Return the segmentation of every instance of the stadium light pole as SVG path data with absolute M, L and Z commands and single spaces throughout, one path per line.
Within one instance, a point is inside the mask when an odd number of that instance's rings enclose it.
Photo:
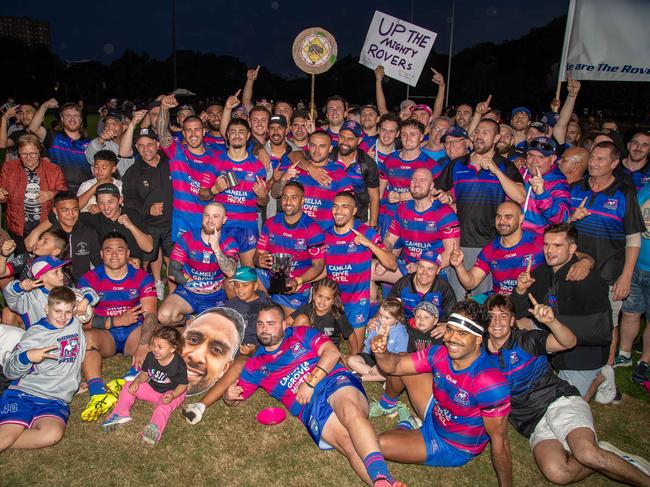
M 452 0 L 451 28 L 450 33 L 449 53 L 448 58 L 448 65 L 447 78 L 445 100 L 445 107 L 449 106 L 448 105 L 448 101 L 451 82 L 451 71 L 452 59 L 453 43 L 453 39 L 455 16 L 455 0 Z
M 177 69 L 176 46 L 176 0 L 172 0 L 172 54 L 173 76 L 173 90 L 177 89 Z
M 414 0 L 411 0 L 411 16 L 410 20 L 412 24 L 414 21 Z M 410 91 L 410 86 L 411 85 L 407 84 L 406 97 L 407 101 L 409 99 Z

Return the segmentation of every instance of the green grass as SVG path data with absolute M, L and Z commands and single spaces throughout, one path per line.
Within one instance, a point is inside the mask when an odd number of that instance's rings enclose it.
M 63 441 L 52 448 L 34 451 L 8 451 L 0 454 L 0 486 L 137 486 L 150 485 L 263 486 L 361 485 L 343 457 L 333 452 L 322 452 L 313 444 L 303 426 L 294 418 L 272 427 L 259 425 L 253 417 L 261 408 L 278 404 L 259 390 L 248 402 L 238 408 L 228 408 L 220 402 L 207 410 L 203 421 L 194 427 L 187 424 L 178 412 L 174 413 L 159 445 L 152 449 L 143 447 L 139 435 L 151 413 L 150 405 L 138 402 L 133 411 L 134 421 L 118 432 L 106 434 L 101 432 L 99 422 L 83 423 L 79 416 L 88 398 L 86 393 L 78 395 L 71 404 L 71 419 Z M 650 406 L 644 401 L 626 395 L 622 406 L 592 405 L 599 438 L 607 440 L 628 451 L 650 458 L 650 444 L 647 434 L 650 417 Z M 447 469 L 391 464 L 391 470 L 396 477 L 412 486 L 445 485 L 480 487 L 496 485 L 488 450 L 463 468 Z M 542 486 L 548 485 L 535 465 L 526 440 L 510 429 L 515 485 Z M 129 359 L 119 356 L 105 362 L 105 377 L 112 378 L 128 369 Z M 595 475 L 577 485 L 588 486 L 611 486 L 613 482 L 599 475 Z M 394 420 L 381 418 L 373 422 L 379 432 L 394 427 Z M 382 386 L 375 383 L 367 386 L 368 398 L 379 398 Z

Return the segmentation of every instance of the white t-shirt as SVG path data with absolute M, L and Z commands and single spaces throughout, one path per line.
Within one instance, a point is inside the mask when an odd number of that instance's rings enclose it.
M 80 196 L 90 189 L 97 182 L 97 178 L 92 178 L 92 179 L 85 181 L 80 185 L 78 189 L 77 196 Z M 93 195 L 85 206 L 81 210 L 81 212 L 88 212 L 91 205 L 97 204 L 95 195 Z M 116 185 L 122 194 L 122 181 L 114 178 L 112 178 L 112 184 Z

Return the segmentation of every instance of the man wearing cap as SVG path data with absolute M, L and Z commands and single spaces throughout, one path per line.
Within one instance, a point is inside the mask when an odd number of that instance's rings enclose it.
M 453 248 L 458 245 L 460 235 L 458 220 L 456 214 L 450 206 L 435 199 L 431 194 L 434 188 L 433 177 L 430 171 L 425 168 L 419 168 L 414 171 L 410 181 L 409 193 L 413 199 L 399 203 L 395 215 L 383 240 L 384 245 L 398 256 L 398 270 L 393 273 L 388 273 L 378 265 L 374 269 L 373 279 L 385 282 L 394 283 L 401 277 L 415 270 L 417 261 L 420 255 L 427 250 L 432 250 L 441 256 L 441 267 L 446 267 L 449 262 L 449 255 Z
M 613 142 L 600 142 L 591 149 L 588 165 L 588 177 L 571 185 L 571 220 L 579 231 L 578 248 L 595 258 L 597 271 L 609 286 L 609 298 L 612 310 L 612 321 L 616 327 L 622 303 L 629 295 L 632 278 L 641 247 L 641 233 L 646 231 L 646 226 L 638 203 L 635 189 L 623 179 L 615 176 L 615 171 L 620 162 L 621 152 Z M 612 342 L 612 352 L 608 361 L 611 366 L 614 362 L 614 355 L 618 345 L 618 331 L 615 327 Z
M 162 268 L 163 260 L 169 269 L 169 260 L 174 244 L 172 237 L 172 199 L 173 191 L 169 160 L 165 153 L 159 150 L 158 137 L 151 128 L 135 128 L 144 116 L 145 111 L 138 111 L 134 116 L 123 135 L 120 147 L 120 154 L 132 155 L 134 144 L 139 156 L 124 176 L 123 187 L 123 206 L 140 212 L 152 238 L 153 250 L 143 255 L 144 261 L 150 263 L 151 272 L 155 282 L 158 299 L 164 299 L 164 284 L 162 280 Z
M 61 167 L 69 191 L 76 192 L 80 184 L 91 177 L 90 166 L 86 157 L 85 152 L 90 140 L 82 136 L 81 117 L 81 110 L 79 106 L 73 103 L 67 103 L 61 107 L 59 116 L 62 127 L 60 131 L 52 131 L 42 126 L 47 109 L 60 107 L 56 99 L 50 99 L 43 103 L 36 112 L 29 126 L 29 132 L 38 136 L 48 150 L 48 155 L 52 162 Z
M 438 198 L 447 203 L 455 202 L 461 231 L 461 248 L 468 260 L 473 263 L 480 250 L 497 236 L 493 224 L 496 214 L 497 206 L 507 198 L 523 203 L 525 199 L 522 177 L 514 165 L 496 152 L 495 146 L 499 139 L 499 128 L 497 123 L 489 119 L 483 119 L 477 126 L 474 144 L 474 151 L 469 155 L 462 156 L 449 163 L 436 181 L 436 188 L 449 193 L 438 193 Z M 462 299 L 466 291 L 457 279 L 455 272 L 449 272 L 449 280 L 456 293 L 458 299 Z M 473 293 L 480 294 L 488 291 L 491 287 L 489 280 L 485 280 Z
M 512 403 L 509 420 L 516 431 L 528 439 L 535 461 L 543 475 L 551 482 L 562 485 L 580 481 L 596 472 L 632 485 L 644 485 L 650 481 L 647 473 L 640 473 L 649 466 L 648 461 L 618 450 L 607 442 L 597 441 L 592 412 L 576 388 L 555 375 L 550 365 L 548 356 L 572 348 L 577 342 L 575 334 L 556 318 L 553 307 L 538 303 L 535 298 L 531 298 L 533 315 L 546 328 L 526 331 L 517 329 L 515 325 L 515 305 L 509 296 L 493 296 L 485 303 L 491 318 L 487 338 L 482 344 L 493 362 L 502 372 L 510 384 Z
M 77 194 L 78 195 L 82 212 L 86 212 L 97 213 L 99 210 L 96 199 L 95 194 L 97 187 L 104 183 L 112 183 L 122 192 L 122 180 L 114 177 L 117 169 L 118 158 L 116 154 L 109 150 L 101 150 L 95 153 L 94 158 L 93 171 L 94 177 L 82 183 L 79 188 Z
M 168 127 L 169 117 L 169 110 L 179 105 L 174 95 L 161 97 L 161 108 L 156 131 L 159 137 L 159 145 L 161 149 L 169 159 L 170 171 L 173 189 L 172 228 L 172 240 L 177 241 L 183 233 L 189 230 L 200 227 L 203 210 L 205 204 L 199 195 L 202 180 L 208 168 L 216 164 L 215 153 L 204 145 L 203 140 L 205 132 L 201 119 L 193 116 L 186 118 L 183 122 L 184 139 L 182 143 L 173 139 Z
M 406 320 L 413 318 L 417 305 L 422 302 L 428 302 L 437 308 L 439 318 L 444 321 L 450 314 L 457 301 L 454 291 L 444 278 L 437 278 L 441 268 L 440 254 L 428 248 L 419 255 L 414 271 L 401 277 L 393 286 L 388 297 L 399 298 L 403 304 Z
M 514 136 L 513 145 L 516 146 L 526 140 L 526 133 L 532 117 L 529 109 L 525 107 L 521 106 L 513 109 L 511 113 L 511 125 L 514 131 Z
M 96 214 L 82 213 L 82 220 L 95 228 L 100 238 L 111 232 L 121 233 L 127 240 L 132 265 L 138 267 L 142 265 L 143 255 L 153 250 L 153 240 L 139 210 L 122 206 L 123 198 L 117 186 L 111 183 L 105 183 L 98 186 L 95 193 L 100 212 Z
M 410 119 L 400 123 L 400 137 L 403 149 L 388 156 L 379 166 L 380 176 L 380 194 L 382 198 L 380 206 L 380 234 L 385 235 L 399 203 L 412 199 L 409 191 L 411 178 L 415 169 L 422 167 L 428 169 L 432 174 L 433 179 L 437 178 L 442 169 L 440 165 L 421 151 L 420 147 L 424 133 L 424 126 L 417 120 Z
M 446 156 L 436 161 L 444 168 L 452 161 L 458 158 L 465 156 L 470 153 L 471 143 L 468 134 L 465 129 L 455 125 L 449 127 L 440 138 L 440 140 L 443 145 Z
M 360 125 L 353 121 L 349 120 L 343 123 L 339 131 L 339 142 L 333 153 L 333 158 L 346 172 L 352 183 L 353 189 L 358 201 L 358 211 L 357 218 L 372 227 L 377 228 L 379 212 L 379 177 L 377 165 L 374 160 L 359 147 L 362 137 L 362 130 Z
M 237 267 L 238 253 L 237 243 L 232 237 L 224 235 L 223 226 L 227 219 L 225 207 L 220 203 L 212 202 L 205 206 L 202 217 L 202 225 L 200 229 L 193 229 L 184 233 L 176 243 L 170 258 L 169 274 L 177 285 L 175 291 L 164 300 L 159 309 L 158 318 L 161 324 L 169 326 L 179 326 L 184 323 L 187 315 L 202 312 L 214 306 L 222 306 L 227 299 L 223 287 L 225 279 L 233 276 Z
M 254 258 L 255 265 L 260 268 L 260 278 L 265 287 L 269 288 L 274 254 L 288 254 L 292 256 L 292 262 L 288 274 L 287 293 L 271 294 L 271 299 L 282 306 L 288 314 L 308 303 L 312 282 L 320 276 L 325 268 L 324 251 L 324 237 L 318 224 L 303 212 L 304 196 L 304 189 L 299 182 L 291 181 L 283 187 L 280 202 L 282 212 L 267 220 L 263 225 Z
M 507 381 L 482 348 L 483 334 L 489 318 L 483 306 L 470 300 L 457 303 L 447 321 L 443 345 L 433 346 L 411 354 L 393 354 L 386 351 L 386 337 L 380 334 L 373 341 L 371 346 L 380 369 L 386 374 L 400 376 L 415 410 L 423 425 L 418 429 L 413 429 L 413 423 L 402 422 L 399 429 L 385 432 L 380 435 L 380 444 L 386 458 L 395 462 L 450 467 L 462 466 L 480 454 L 490 441 L 492 462 L 500 486 L 512 486 L 512 464 L 507 434 L 507 419 L 510 408 L 510 394 Z
M 120 152 L 121 140 L 123 136 L 124 129 L 123 116 L 118 112 L 111 112 L 105 117 L 103 131 L 94 139 L 89 143 L 85 151 L 85 155 L 88 162 L 91 166 L 94 162 L 94 157 L 97 152 L 104 150 L 108 150 L 118 155 Z M 133 157 L 123 157 L 119 156 L 117 164 L 117 169 L 120 176 L 124 176 L 126 171 L 134 162 Z
M 424 131 L 423 142 L 428 141 L 429 136 L 430 122 L 432 114 L 432 110 L 428 105 L 422 104 L 417 104 L 412 107 L 411 118 L 420 122 L 424 126 Z
M 63 261 L 53 256 L 44 256 L 34 259 L 30 268 L 33 279 L 13 280 L 5 287 L 3 292 L 7 307 L 19 314 L 22 319 L 26 330 L 46 316 L 46 309 L 49 291 L 64 284 L 64 279 L 63 267 L 69 264 L 69 260 Z M 89 307 L 96 305 L 99 300 L 97 293 L 91 287 L 82 287 L 77 292 L 82 296 L 75 309 L 75 315 L 80 316 L 85 314 Z
M 193 107 L 187 104 L 182 104 L 184 105 L 179 106 L 176 113 L 175 124 L 170 123 L 169 129 L 172 133 L 174 139 L 181 143 L 184 140 L 183 127 L 185 119 L 196 114 Z
M 557 145 L 550 137 L 538 137 L 529 141 L 526 159 L 526 169 L 523 177 L 526 196 L 523 206 L 524 218 L 523 229 L 528 230 L 541 235 L 547 226 L 568 221 L 570 204 L 570 189 L 564 175 L 560 170 L 555 162 L 557 157 L 556 153 Z

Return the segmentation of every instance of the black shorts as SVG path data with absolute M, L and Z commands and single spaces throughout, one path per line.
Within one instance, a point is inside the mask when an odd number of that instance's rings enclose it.
M 156 260 L 160 249 L 162 249 L 162 253 L 164 257 L 168 257 L 171 255 L 174 245 L 172 238 L 171 226 L 167 227 L 149 227 L 149 233 L 152 237 L 153 243 L 153 250 L 149 253 L 143 253 L 143 260 L 147 262 L 151 262 Z

